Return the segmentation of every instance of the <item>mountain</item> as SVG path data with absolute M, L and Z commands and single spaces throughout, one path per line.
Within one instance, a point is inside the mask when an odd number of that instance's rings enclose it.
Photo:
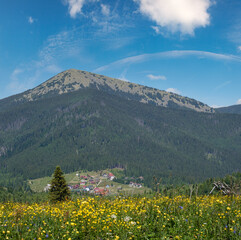
M 139 101 L 143 103 L 147 103 L 159 106 L 175 108 L 180 108 L 191 109 L 200 112 L 214 112 L 214 110 L 208 106 L 198 101 L 172 93 L 128 82 L 84 71 L 70 69 L 59 74 L 53 77 L 35 88 L 13 97 L 11 102 L 8 99 L 8 104 L 16 104 L 16 102 L 36 101 L 43 98 L 50 97 L 80 90 L 80 89 L 87 88 L 95 89 L 126 98 L 126 99 L 135 100 Z M 0 110 L 2 105 L 0 101 Z M 4 102 L 5 108 L 6 106 L 6 102 Z
M 234 105 L 233 106 L 223 107 L 221 108 L 217 108 L 216 111 L 222 113 L 237 114 L 241 114 L 241 105 Z
M 141 101 L 150 92 L 160 93 L 158 90 L 132 84 L 134 89 L 141 88 L 137 95 L 130 92 L 130 83 L 113 80 L 113 86 L 129 86 L 128 90 L 122 91 L 113 90 L 108 84 L 92 84 L 86 85 L 76 78 L 80 88 L 70 87 L 74 81 L 62 83 L 65 78 L 69 79 L 69 71 L 62 73 L 42 84 L 36 88 L 0 101 L 0 185 L 17 184 L 21 180 L 46 176 L 52 174 L 57 164 L 67 173 L 81 169 L 90 170 L 96 170 L 117 167 L 123 167 L 127 176 L 143 176 L 147 185 L 151 186 L 154 176 L 163 178 L 162 183 L 176 183 L 201 181 L 209 177 L 220 177 L 236 171 L 241 171 L 241 115 L 236 115 L 192 111 L 188 108 L 178 107 L 174 103 L 163 108 L 153 101 Z M 183 99 L 180 96 L 159 91 L 170 98 Z M 73 72 L 80 72 L 75 70 L 69 70 Z

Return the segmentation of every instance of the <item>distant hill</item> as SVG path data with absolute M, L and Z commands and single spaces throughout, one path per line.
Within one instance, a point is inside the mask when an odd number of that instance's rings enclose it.
M 32 179 L 51 175 L 58 164 L 66 174 L 80 169 L 85 170 L 97 170 L 118 167 L 124 168 L 126 176 L 143 176 L 147 185 L 152 186 L 153 176 L 161 177 L 163 183 L 176 183 L 201 181 L 209 177 L 220 177 L 233 172 L 241 170 L 241 116 L 235 115 L 188 111 L 189 107 L 179 108 L 175 105 L 163 107 L 150 101 L 144 102 L 140 100 L 145 97 L 149 91 L 154 91 L 157 95 L 160 91 L 138 85 L 142 94 L 130 93 L 129 87 L 125 92 L 111 89 L 108 84 L 102 86 L 98 84 L 91 87 L 85 86 L 63 92 L 65 86 L 69 88 L 68 82 L 60 83 L 63 75 L 69 76 L 69 71 L 57 75 L 59 79 L 56 83 L 53 78 L 32 90 L 4 99 L 0 101 L 0 184 L 15 184 L 20 181 L 15 179 Z M 177 95 L 163 92 L 167 96 L 181 101 L 182 97 Z M 123 84 L 122 89 L 130 83 L 116 81 L 117 86 Z M 204 110 L 209 107 L 204 105 Z
M 224 107 L 215 109 L 217 113 L 218 112 L 223 113 L 238 114 L 241 114 L 241 105 L 234 105 L 232 106 Z

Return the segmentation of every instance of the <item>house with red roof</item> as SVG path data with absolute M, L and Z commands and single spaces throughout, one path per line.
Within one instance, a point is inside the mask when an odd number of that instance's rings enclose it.
M 115 179 L 115 178 L 114 174 L 110 173 L 108 175 L 108 179 L 111 180 L 111 181 Z

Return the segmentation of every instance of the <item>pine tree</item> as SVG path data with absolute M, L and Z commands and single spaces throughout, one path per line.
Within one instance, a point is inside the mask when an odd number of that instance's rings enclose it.
M 61 201 L 63 201 L 68 199 L 70 195 L 70 192 L 65 179 L 63 175 L 63 173 L 60 167 L 61 166 L 57 166 L 55 170 L 53 178 L 51 182 L 51 186 L 50 188 L 49 195 L 50 201 L 55 203 Z

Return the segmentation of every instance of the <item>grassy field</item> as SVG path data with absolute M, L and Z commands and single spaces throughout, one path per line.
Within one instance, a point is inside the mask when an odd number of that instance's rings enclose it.
M 44 177 L 42 178 L 35 179 L 33 180 L 29 180 L 28 182 L 30 187 L 32 191 L 37 192 L 42 192 L 44 191 L 44 187 L 51 182 L 52 177 Z M 75 173 L 66 174 L 64 175 L 67 182 L 68 183 L 72 181 L 74 178 L 75 180 L 76 174 L 78 172 L 73 172 Z
M 174 198 L 163 197 L 159 196 L 154 198 L 140 197 L 131 197 L 127 198 L 119 197 L 114 198 L 98 197 L 84 197 L 75 201 L 71 201 L 52 205 L 48 203 L 42 204 L 20 204 L 12 203 L 0 204 L 0 239 L 13 239 L 17 240 L 28 239 L 65 239 L 69 240 L 86 239 L 124 239 L 187 239 L 241 239 L 241 197 L 220 197 L 216 196 L 208 197 L 202 197 L 191 200 L 182 196 L 178 196 Z
M 97 171 L 93 171 L 85 172 L 87 171 L 76 172 L 64 175 L 66 180 L 68 184 L 72 185 L 77 184 L 80 182 L 80 178 L 75 174 L 83 175 L 87 176 L 87 175 L 91 176 L 98 177 L 102 180 L 98 186 L 98 187 L 103 188 L 105 188 L 108 184 L 109 188 L 110 195 L 115 195 L 119 194 L 126 195 L 138 195 L 138 194 L 142 195 L 142 194 L 151 192 L 151 189 L 143 186 L 142 188 L 133 188 L 126 184 L 116 183 L 118 182 L 108 180 L 108 179 L 101 177 L 100 176 L 101 173 L 108 173 L 112 172 L 117 176 L 121 175 L 121 170 L 115 169 L 113 170 L 106 170 L 95 172 Z M 28 181 L 30 187 L 32 191 L 37 192 L 43 192 L 45 186 L 51 182 L 52 177 L 43 177 L 45 178 L 41 178 Z

